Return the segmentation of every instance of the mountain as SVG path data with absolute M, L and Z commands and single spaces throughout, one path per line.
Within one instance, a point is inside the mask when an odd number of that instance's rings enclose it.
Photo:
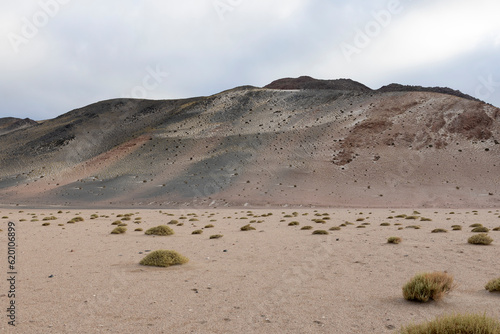
M 34 205 L 113 206 L 190 207 L 221 206 L 276 206 L 280 205 L 374 207 L 492 207 L 500 204 L 500 109 L 448 88 L 425 88 L 392 84 L 375 91 L 350 79 L 326 80 L 301 77 L 276 80 L 263 88 L 248 86 L 240 87 L 211 96 L 177 100 L 161 100 L 117 99 L 99 102 L 64 114 L 54 119 L 0 133 L 0 203 Z M 8 127 L 16 121 L 1 119 L 0 130 Z

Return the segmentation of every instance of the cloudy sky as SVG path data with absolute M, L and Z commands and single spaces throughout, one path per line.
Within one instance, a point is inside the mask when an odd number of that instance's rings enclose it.
M 308 0 L 193 0 L 189 1 L 129 0 L 96 1 L 92 0 L 3 1 L 0 7 L 0 117 L 12 116 L 21 118 L 46 119 L 101 100 L 119 97 L 163 99 L 210 95 L 240 85 L 263 86 L 278 78 L 308 75 L 322 79 L 351 78 L 375 89 L 392 82 L 415 85 L 452 87 L 500 107 L 500 2 L 496 0 L 374 0 L 370 1 Z

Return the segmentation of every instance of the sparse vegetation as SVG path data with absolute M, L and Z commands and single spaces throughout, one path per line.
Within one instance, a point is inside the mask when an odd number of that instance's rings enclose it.
M 500 292 L 500 277 L 495 279 L 494 279 L 490 281 L 485 285 L 485 289 L 489 291 L 490 292 Z
M 462 230 L 462 226 L 460 225 L 452 225 L 452 230 L 459 231 L 457 230 Z
M 498 320 L 485 316 L 487 315 L 469 314 L 462 315 L 460 314 L 453 315 L 448 315 L 439 317 L 432 321 L 426 323 L 414 325 L 410 325 L 404 328 L 399 331 L 400 334 L 452 334 L 460 333 L 467 334 L 496 334 L 500 333 L 500 323 Z
M 205 228 L 214 228 L 214 225 L 213 224 L 209 224 L 204 227 Z
M 470 244 L 483 245 L 488 245 L 492 243 L 493 241 L 493 239 L 486 234 L 485 233 L 481 233 L 472 236 L 468 239 L 468 243 Z
M 336 226 L 332 227 L 328 230 L 332 231 L 336 231 L 341 230 L 341 227 L 339 226 Z
M 141 265 L 150 266 L 164 267 L 168 267 L 174 265 L 179 265 L 187 263 L 189 260 L 188 258 L 172 250 L 158 250 L 152 252 L 142 259 L 140 262 Z
M 316 230 L 311 234 L 316 235 L 328 235 L 329 233 L 328 231 L 324 230 Z
M 148 235 L 166 236 L 175 234 L 174 233 L 174 231 L 169 227 L 165 225 L 159 225 L 161 226 L 154 227 L 147 230 L 146 230 L 145 234 Z
M 141 228 L 137 228 L 133 231 L 140 232 L 144 230 Z
M 46 222 L 41 225 L 43 226 L 48 226 L 51 224 L 48 222 Z
M 295 221 L 293 221 L 289 223 L 288 226 L 298 226 L 299 224 L 299 222 Z
M 401 243 L 402 239 L 400 237 L 396 237 L 392 236 L 394 237 L 390 237 L 387 239 L 387 243 L 397 244 Z
M 304 226 L 300 229 L 303 230 L 310 230 L 314 228 L 311 226 Z
M 215 234 L 217 235 L 212 235 L 208 238 L 212 239 L 216 239 L 221 238 L 224 236 L 220 234 Z
M 118 225 L 122 223 L 122 221 L 120 220 L 116 220 L 118 221 L 114 221 L 111 225 Z
M 381 223 L 380 226 L 389 226 L 392 224 L 388 223 Z
M 468 227 L 474 228 L 478 227 L 482 227 L 483 225 L 479 223 L 476 223 L 472 224 Z
M 43 221 L 46 221 L 57 220 L 57 217 L 53 216 L 47 216 L 49 217 L 45 217 L 41 220 Z
M 170 225 L 177 225 L 179 222 L 176 220 L 171 220 L 171 221 L 167 223 Z
M 198 234 L 202 234 L 203 232 L 203 230 L 197 229 L 199 230 L 194 230 L 192 233 L 192 234 L 197 235 Z
M 450 291 L 453 287 L 453 277 L 444 272 L 434 272 L 432 273 L 425 273 L 416 275 L 407 283 L 403 287 L 403 295 L 406 300 L 422 302 L 426 302 L 430 299 L 435 300 L 441 299 L 444 294 Z

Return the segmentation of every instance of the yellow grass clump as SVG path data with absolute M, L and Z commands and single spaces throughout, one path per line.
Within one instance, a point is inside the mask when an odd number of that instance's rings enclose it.
M 127 228 L 123 227 L 119 226 L 121 227 L 117 227 L 111 231 L 111 234 L 122 234 L 126 232 L 127 230 Z
M 187 263 L 189 259 L 180 254 L 175 251 L 171 250 L 157 250 L 152 252 L 142 259 L 140 262 L 141 265 L 150 266 L 164 267 L 168 267 L 174 265 L 179 265 Z
M 490 292 L 500 292 L 500 277 L 495 279 L 494 279 L 490 281 L 485 285 L 485 289 L 489 291 Z
M 415 325 L 411 325 L 401 329 L 398 333 L 403 334 L 429 334 L 433 333 L 440 334 L 454 334 L 458 333 L 465 334 L 500 334 L 500 323 L 498 320 L 485 316 L 487 315 L 469 314 L 457 314 L 455 315 L 450 315 L 439 317 L 432 321 L 426 323 Z
M 493 241 L 493 239 L 486 234 L 485 233 L 481 233 L 472 236 L 468 239 L 468 243 L 472 244 L 483 245 L 488 245 L 492 243 Z
M 146 230 L 145 234 L 148 235 L 166 236 L 175 234 L 174 233 L 174 231 L 169 227 L 165 225 L 159 225 L 161 226 L 154 227 L 147 230 Z
M 387 243 L 397 244 L 401 243 L 402 239 L 399 237 L 390 237 L 387 239 Z
M 406 300 L 413 301 L 426 302 L 430 299 L 435 300 L 441 299 L 444 294 L 450 291 L 453 287 L 453 277 L 444 272 L 435 272 L 431 273 L 418 274 L 415 276 L 407 283 L 402 287 L 403 295 Z

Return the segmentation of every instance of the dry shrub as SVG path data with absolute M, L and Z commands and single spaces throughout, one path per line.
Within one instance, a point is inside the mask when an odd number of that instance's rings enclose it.
M 434 333 L 439 334 L 455 334 L 459 333 L 464 334 L 496 334 L 500 333 L 500 323 L 498 320 L 485 316 L 487 315 L 469 314 L 460 315 L 459 313 L 454 315 L 450 315 L 439 317 L 432 321 L 426 323 L 415 325 L 411 325 L 401 329 L 398 333 L 403 334 L 430 334 Z
M 433 230 L 432 229 L 431 233 L 445 233 L 448 231 L 445 229 L 438 228 Z
M 490 281 L 485 285 L 485 289 L 489 291 L 490 292 L 500 292 L 500 277 L 495 279 L 494 279 Z
M 428 299 L 437 300 L 441 299 L 444 294 L 450 291 L 453 287 L 453 277 L 444 272 L 435 272 L 429 273 L 418 274 L 403 286 L 403 295 L 406 300 L 424 302 L 430 301 Z
M 141 265 L 163 267 L 168 267 L 172 265 L 180 265 L 188 262 L 190 260 L 175 251 L 171 250 L 158 250 L 153 252 L 152 252 L 142 259 L 140 262 Z
M 243 231 L 248 231 L 255 230 L 257 229 L 253 227 L 249 224 L 246 225 L 241 227 L 240 230 Z
M 402 239 L 399 237 L 390 237 L 387 239 L 387 243 L 397 244 L 401 243 Z
M 122 234 L 126 232 L 127 230 L 127 228 L 123 227 L 117 227 L 111 231 L 111 234 Z
M 486 234 L 485 233 L 481 233 L 472 236 L 468 239 L 468 243 L 472 244 L 483 245 L 488 245 L 492 243 L 493 241 L 493 239 Z
M 476 233 L 480 232 L 481 233 L 485 233 L 489 232 L 489 229 L 487 227 L 481 226 L 480 227 L 476 227 L 471 230 L 471 232 L 475 232 Z
M 145 234 L 148 235 L 166 236 L 175 234 L 174 233 L 174 231 L 169 227 L 165 225 L 159 225 L 161 226 L 154 227 L 147 230 L 146 230 Z

